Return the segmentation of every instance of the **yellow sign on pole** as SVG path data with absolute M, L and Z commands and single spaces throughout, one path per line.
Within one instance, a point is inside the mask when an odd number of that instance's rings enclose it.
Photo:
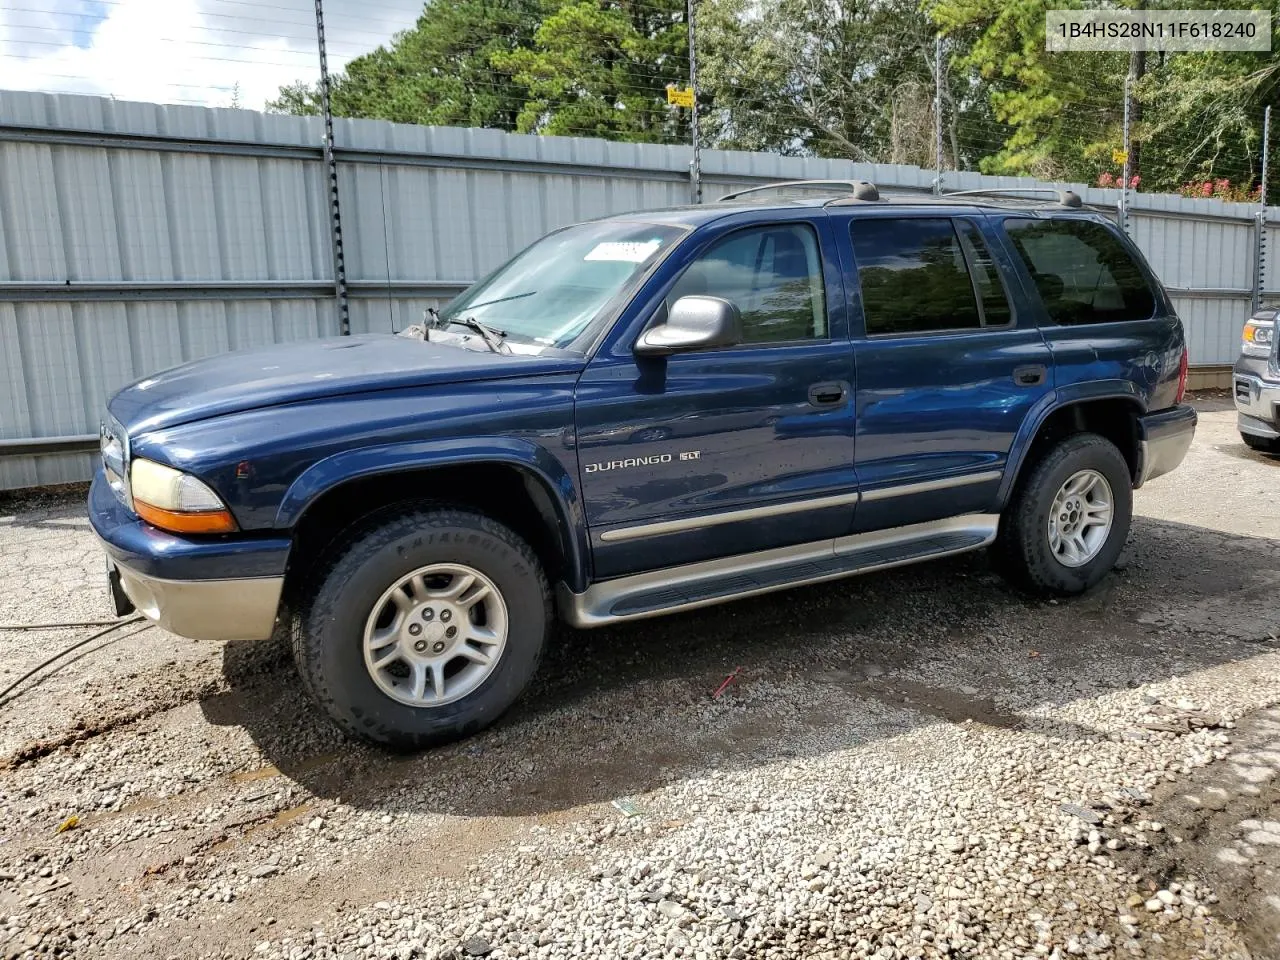
M 681 90 L 673 85 L 667 87 L 667 99 L 669 104 L 690 109 L 694 107 L 694 93 L 692 89 Z
M 1112 151 L 1112 156 L 1113 162 L 1119 165 L 1127 163 L 1128 155 L 1127 151 L 1117 149 Z

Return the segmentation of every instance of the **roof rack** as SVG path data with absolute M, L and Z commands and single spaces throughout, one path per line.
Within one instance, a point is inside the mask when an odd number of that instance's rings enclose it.
M 832 188 L 838 188 L 840 192 L 851 194 L 853 200 L 874 201 L 881 199 L 876 185 L 867 180 L 798 180 L 771 183 L 730 193 L 719 198 L 717 202 L 723 202 L 766 191 L 779 191 L 779 196 L 806 196 L 816 193 L 829 195 L 833 192 Z
M 1028 187 L 1030 188 L 993 188 L 950 191 L 943 193 L 943 197 L 970 196 L 991 196 L 998 197 L 1002 195 L 1017 194 L 1045 194 L 1054 196 L 1057 203 L 1066 207 L 1079 208 L 1083 206 L 1081 197 L 1073 191 L 1048 188 Z

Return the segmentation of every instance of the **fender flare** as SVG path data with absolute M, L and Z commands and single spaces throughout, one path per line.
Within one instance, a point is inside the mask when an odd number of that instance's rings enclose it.
M 543 519 L 552 522 L 566 560 L 565 578 L 572 590 L 584 590 L 589 574 L 585 518 L 577 485 L 563 463 L 543 447 L 527 439 L 504 437 L 475 438 L 410 442 L 362 447 L 337 453 L 311 465 L 292 482 L 281 501 L 275 517 L 275 529 L 292 529 L 316 500 L 345 483 L 381 475 L 452 466 L 490 464 L 511 467 L 533 478 L 542 488 L 555 515 Z
M 1140 416 L 1146 412 L 1145 399 L 1132 381 L 1116 379 L 1072 384 L 1049 392 L 1031 408 L 1011 446 L 1007 462 L 1007 468 L 998 493 L 998 508 L 1002 511 L 1007 504 L 1034 440 L 1044 423 L 1054 414 L 1064 409 L 1091 401 L 1118 400 L 1132 403 Z

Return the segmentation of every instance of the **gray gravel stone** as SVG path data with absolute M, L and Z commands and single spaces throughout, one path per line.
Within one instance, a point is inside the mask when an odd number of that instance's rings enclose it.
M 1103 822 L 1103 817 L 1097 812 L 1093 810 L 1074 803 L 1063 803 L 1059 805 L 1059 810 L 1064 813 L 1078 818 L 1088 824 L 1095 825 Z

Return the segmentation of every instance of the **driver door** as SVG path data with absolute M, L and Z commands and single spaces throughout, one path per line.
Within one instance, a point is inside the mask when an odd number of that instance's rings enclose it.
M 630 350 L 635 338 L 598 353 L 577 384 L 576 427 L 580 480 L 597 579 L 841 536 L 851 530 L 856 492 L 853 464 L 853 355 L 846 324 L 845 297 L 827 219 L 821 212 L 801 211 L 806 216 L 708 231 L 697 252 L 659 294 L 653 317 L 687 295 L 715 296 L 734 302 L 742 314 L 743 343 L 659 357 L 638 357 Z

